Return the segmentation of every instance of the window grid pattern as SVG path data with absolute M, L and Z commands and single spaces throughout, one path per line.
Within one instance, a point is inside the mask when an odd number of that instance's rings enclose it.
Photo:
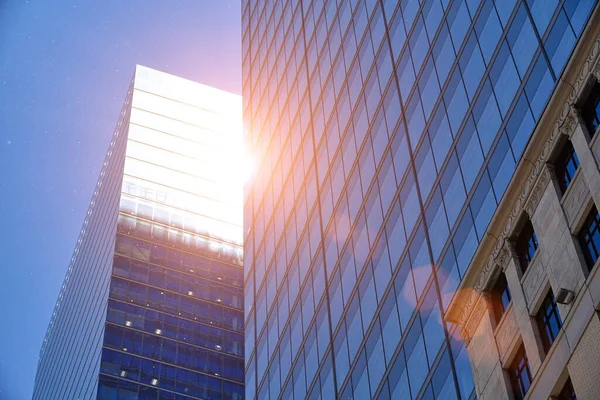
M 506 278 L 505 274 L 501 273 L 496 282 L 492 290 L 492 305 L 494 312 L 496 322 L 499 322 L 510 303 L 511 299 L 511 295 Z
M 530 135 L 595 2 L 581 1 L 574 5 L 554 0 L 541 7 L 538 1 L 422 1 L 392 2 L 372 0 L 294 2 L 283 0 L 264 2 L 248 0 L 242 4 L 244 121 L 247 141 L 261 164 L 245 196 L 246 387 L 249 398 L 363 396 L 443 397 L 468 399 L 474 387 L 464 345 L 454 342 L 445 325 L 434 322 L 449 302 L 501 198 Z
M 562 322 L 556 302 L 551 290 L 542 303 L 537 315 L 537 320 L 543 345 L 546 352 L 549 350 L 557 336 L 562 326 Z
M 530 221 L 528 220 L 523 227 L 515 244 L 515 249 L 519 258 L 522 271 L 524 273 L 528 267 L 534 257 L 538 247 L 538 241 L 534 230 L 532 225 Z
M 98 368 L 104 329 L 97 322 L 96 317 L 104 312 L 108 290 L 118 210 L 118 199 L 124 161 L 127 133 L 128 106 L 131 101 L 132 88 L 130 88 L 97 184 L 62 287 L 41 348 L 34 386 L 33 399 L 94 398 L 97 389 Z M 81 318 L 72 318 L 83 308 L 87 311 Z
M 101 359 L 97 399 L 131 398 L 240 400 L 244 398 L 243 279 L 241 236 L 241 187 L 232 179 L 223 179 L 218 172 L 228 167 L 227 158 L 233 152 L 239 123 L 235 123 L 239 97 L 202 86 L 182 85 L 182 81 L 160 73 L 137 69 L 128 130 L 128 139 L 119 206 Z M 219 160 L 210 154 L 219 153 Z
M 517 400 L 522 400 L 526 395 L 531 384 L 532 379 L 527 356 L 524 348 L 522 344 L 516 355 L 514 360 L 509 369 L 509 373 L 513 389 L 513 393 L 516 399 Z
M 571 142 L 567 140 L 555 164 L 555 173 L 560 187 L 563 193 L 567 190 L 579 166 L 579 161 Z
M 41 351 L 34 393 L 34 399 L 179 399 L 244 400 L 244 355 L 242 233 L 242 185 L 229 175 L 236 144 L 241 146 L 241 97 L 143 67 L 138 65 L 102 169 Z
M 596 81 L 591 89 L 589 94 L 582 108 L 581 113 L 583 119 L 588 130 L 590 137 L 594 136 L 597 130 L 600 125 L 600 83 Z
M 595 264 L 600 254 L 600 216 L 595 206 L 594 206 L 588 215 L 579 234 L 579 239 L 589 268 L 591 269 Z

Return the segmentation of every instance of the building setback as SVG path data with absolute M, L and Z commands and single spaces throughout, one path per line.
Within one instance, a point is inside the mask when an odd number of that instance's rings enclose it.
M 598 268 L 600 252 L 600 217 L 598 213 L 600 202 L 600 133 L 600 9 L 596 7 L 558 86 L 524 152 L 523 160 L 519 165 L 468 270 L 446 314 L 447 319 L 459 325 L 467 347 L 473 369 L 477 396 L 481 399 L 600 399 L 600 371 L 597 364 L 600 359 L 600 276 Z
M 242 185 L 237 168 L 241 147 L 241 100 L 239 96 L 137 65 L 136 70 L 101 172 L 41 349 L 34 389 L 33 399 L 244 399 L 244 388 L 242 221 Z
M 478 248 L 518 164 L 524 164 L 523 152 L 543 113 L 597 2 L 593 0 L 411 0 L 395 1 L 369 0 L 257 1 L 242 1 L 243 91 L 246 140 L 261 163 L 244 200 L 245 243 L 246 395 L 248 399 L 304 398 L 379 399 L 475 399 L 480 392 L 458 325 L 444 322 L 445 313 Z

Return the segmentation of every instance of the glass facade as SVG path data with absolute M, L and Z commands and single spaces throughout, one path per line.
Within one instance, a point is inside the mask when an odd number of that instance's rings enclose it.
M 246 0 L 242 1 L 244 122 L 247 143 L 260 163 L 252 183 L 244 193 L 246 360 L 246 394 L 248 398 L 332 398 L 473 399 L 473 382 L 467 354 L 455 327 L 442 321 L 442 315 L 462 277 L 511 178 L 517 163 L 596 2 L 592 0 L 336 0 Z
M 92 344 L 95 357 L 90 362 L 90 392 L 83 397 L 49 396 L 50 391 L 38 390 L 40 398 L 84 398 L 106 400 L 131 399 L 202 399 L 237 400 L 244 398 L 244 361 L 242 218 L 242 182 L 239 168 L 242 156 L 241 101 L 239 96 L 138 66 L 119 126 L 121 142 L 120 169 L 106 178 L 117 188 L 106 202 L 112 204 L 113 214 L 100 215 L 101 223 L 112 227 L 108 235 L 109 261 L 101 267 L 105 282 L 98 307 L 92 310 L 74 302 L 65 295 L 73 314 L 90 315 L 99 339 Z M 93 255 L 80 268 L 97 269 L 92 246 L 88 251 Z M 77 333 L 64 331 L 58 340 L 69 343 Z M 77 352 L 72 355 L 80 359 L 88 359 L 88 352 Z M 76 383 L 65 380 L 60 386 L 70 390 Z M 59 385 L 51 382 L 48 387 L 58 393 Z M 95 286 L 97 281 L 89 276 L 86 285 Z M 80 334 L 86 337 L 90 333 L 84 330 Z M 48 360 L 42 352 L 41 360 Z

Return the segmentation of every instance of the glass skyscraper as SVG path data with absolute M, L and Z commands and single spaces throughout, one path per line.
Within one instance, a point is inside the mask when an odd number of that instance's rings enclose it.
M 242 154 L 241 100 L 239 96 L 143 67 L 138 65 L 114 134 L 41 350 L 33 399 L 153 399 L 244 399 L 243 285 L 242 242 L 242 183 L 240 179 L 239 160 Z
M 455 326 L 444 322 L 442 315 L 460 281 L 513 174 L 515 168 L 596 2 L 592 0 L 276 0 L 268 1 L 244 0 L 242 5 L 243 41 L 243 91 L 246 140 L 260 163 L 250 188 L 244 193 L 246 360 L 246 395 L 248 399 L 333 399 L 474 399 L 474 385 L 467 353 Z

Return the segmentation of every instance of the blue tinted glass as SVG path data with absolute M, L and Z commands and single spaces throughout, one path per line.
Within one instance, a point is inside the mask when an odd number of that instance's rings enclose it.
M 502 1 L 495 1 L 495 5 L 498 12 L 498 14 L 503 25 L 506 26 L 508 20 L 512 12 L 516 2 L 516 0 L 504 0 Z
M 400 60 L 396 70 L 397 71 L 400 87 L 400 91 L 403 98 L 407 99 L 411 89 L 415 81 L 415 74 L 409 50 L 405 48 L 405 50 L 400 57 Z
M 445 338 L 444 327 L 442 323 L 442 318 L 439 306 L 435 285 L 432 284 L 420 309 L 421 319 L 423 322 L 423 328 L 425 343 L 427 350 L 427 355 L 430 365 L 435 360 L 439 350 Z
M 360 352 L 357 363 L 352 374 L 352 381 L 354 396 L 356 398 L 371 398 L 370 394 L 369 385 L 368 375 L 366 365 L 366 358 L 364 350 Z
M 426 199 L 428 196 L 434 181 L 437 175 L 437 170 L 433 158 L 433 153 L 428 140 L 427 135 L 415 157 L 415 163 L 417 170 L 418 179 L 422 198 Z
M 388 380 L 392 399 L 408 399 L 412 398 L 409 386 L 404 355 L 404 352 L 400 352 L 392 367 Z
M 476 37 L 474 32 L 472 32 L 467 40 L 467 42 L 460 59 L 460 64 L 467 93 L 470 99 L 472 99 L 484 73 L 485 67 L 481 53 L 478 46 Z
M 450 29 L 450 31 L 455 48 L 460 48 L 462 42 L 470 24 L 470 18 L 466 3 L 462 0 L 458 0 L 453 2 L 446 19 Z
M 406 237 L 404 229 L 404 226 L 400 203 L 397 200 L 392 206 L 392 210 L 386 225 L 386 234 L 389 242 L 395 244 L 389 248 L 392 268 L 394 268 L 398 262 L 406 244 Z
M 443 13 L 442 5 L 439 0 L 426 0 L 423 5 L 422 12 L 425 20 L 425 24 L 430 38 L 434 36 L 439 26 Z
M 460 273 L 463 277 L 477 247 L 478 242 L 473 221 L 469 210 L 466 211 L 459 225 L 453 240 L 454 247 L 456 251 L 456 257 Z
M 423 109 L 421 103 L 421 99 L 415 90 L 411 98 L 406 106 L 406 118 L 407 126 L 411 143 L 413 147 L 417 144 L 422 133 L 424 128 L 425 124 Z
M 549 69 L 544 57 L 540 55 L 532 71 L 526 86 L 526 91 L 533 115 L 536 120 L 540 117 L 554 86 L 554 80 Z M 518 153 L 515 149 L 515 156 Z
M 456 132 L 459 126 L 462 121 L 469 104 L 467 98 L 459 69 L 456 67 L 451 77 L 448 85 L 444 94 L 444 101 L 446 106 L 448 118 L 453 132 Z
M 418 17 L 416 25 L 414 27 L 409 39 L 410 48 L 414 66 L 416 71 L 420 70 L 424 60 L 427 53 L 427 49 L 429 48 L 429 41 L 427 38 L 427 32 L 426 32 L 422 17 Z
M 473 390 L 474 384 L 471 367 L 469 361 L 469 357 L 467 351 L 466 346 L 461 344 L 458 348 L 454 350 L 454 356 L 455 368 L 460 390 L 461 398 L 468 398 Z M 453 341 L 453 346 L 457 342 Z
M 535 33 L 528 16 L 524 5 L 522 4 L 519 8 L 515 17 L 509 29 L 507 36 L 507 40 L 511 49 L 514 60 L 521 77 L 523 77 L 538 45 L 538 42 Z
M 449 230 L 445 210 L 442 201 L 441 191 L 437 189 L 426 211 L 426 217 L 429 235 L 431 243 L 431 248 L 434 260 L 438 257 L 448 237 Z
M 460 163 L 466 191 L 469 192 L 484 160 L 478 136 L 476 132 L 472 118 L 469 118 L 460 138 L 456 148 L 457 154 L 459 155 Z
M 565 10 L 573 28 L 576 34 L 579 35 L 583 29 L 584 25 L 588 18 L 590 11 L 596 2 L 593 0 L 570 0 L 565 2 L 564 7 Z
M 422 385 L 427 375 L 429 369 L 428 365 L 426 352 L 420 322 L 418 318 L 417 318 L 409 332 L 404 347 L 407 360 L 407 368 L 411 387 L 420 388 Z
M 409 260 L 406 256 L 401 264 L 397 275 L 394 281 L 395 292 L 397 297 L 396 298 L 402 331 L 404 330 L 413 313 L 416 303 L 416 298 L 414 288 L 414 284 L 411 273 Z
M 502 29 L 495 9 L 493 0 L 485 0 L 482 10 L 477 20 L 475 27 L 475 33 L 476 31 L 481 50 L 486 63 L 490 63 L 489 62 L 498 42 L 499 37 L 502 33 Z
M 419 7 L 419 0 L 408 0 L 401 2 L 400 8 L 401 8 L 405 24 L 409 30 L 413 23 L 418 11 Z
M 524 93 L 520 96 L 506 127 L 506 131 L 515 156 L 518 159 L 522 153 L 529 139 L 529 136 L 533 128 L 535 123 L 531 114 L 527 100 Z M 533 82 L 530 80 L 527 85 Z
M 389 28 L 390 41 L 392 48 L 392 53 L 397 61 L 406 38 L 406 34 L 401 12 L 397 12 L 393 17 L 390 23 L 388 24 Z M 387 12 L 387 10 L 385 11 L 388 21 L 392 18 L 392 14 Z M 386 4 L 391 4 L 395 5 L 397 3 L 389 1 L 391 2 L 384 2 L 384 9 L 387 8 Z
M 458 268 L 454 254 L 454 250 L 452 245 L 450 245 L 440 264 L 438 275 L 442 300 L 442 305 L 445 310 L 453 297 L 456 289 L 457 288 L 461 278 L 459 274 Z
M 530 11 L 540 36 L 544 36 L 543 35 L 553 14 L 555 9 L 559 2 L 558 0 L 527 0 L 527 3 L 529 6 Z
M 545 46 L 546 51 L 550 60 L 551 65 L 556 75 L 560 74 L 575 43 L 575 37 L 564 11 L 561 11 L 546 41 Z
M 489 178 L 487 173 L 484 173 L 471 200 L 470 204 L 474 219 L 476 229 L 479 240 L 483 240 L 483 235 L 496 208 L 496 202 Z
M 443 172 L 440 183 L 446 209 L 449 226 L 453 226 L 460 211 L 466 195 L 462 178 L 455 153 L 452 153 L 449 161 L 444 172 Z
M 438 165 L 442 165 L 443 162 L 447 154 L 453 139 L 447 117 L 445 108 L 443 104 L 439 104 L 429 127 L 429 135 L 431 142 L 435 159 Z
M 396 305 L 395 291 L 392 288 L 388 293 L 381 310 L 380 316 L 382 335 L 386 359 L 386 363 L 389 363 L 395 351 L 401 337 L 401 333 L 400 322 Z
M 419 83 L 419 87 L 424 113 L 425 119 L 428 120 L 440 92 L 440 88 L 434 68 L 433 59 L 429 57 L 421 76 Z
M 514 171 L 515 163 L 507 138 L 503 135 L 502 135 L 493 153 L 488 166 L 488 169 L 497 200 L 501 199 Z
M 497 133 L 501 123 L 501 118 L 491 85 L 488 79 L 486 79 L 483 87 L 473 108 L 473 115 L 477 128 L 483 152 L 487 155 L 487 153 Z
M 372 388 L 377 388 L 378 385 L 386 369 L 386 360 L 384 355 L 383 342 L 378 322 L 377 324 L 376 322 L 371 333 L 367 339 L 366 348 L 367 360 L 369 372 L 369 378 Z
M 516 91 L 520 83 L 520 80 L 507 44 L 504 42 L 499 53 L 498 54 L 490 72 L 490 80 L 492 84 L 501 113 L 505 115 L 514 97 Z
M 414 181 L 412 174 L 409 174 L 400 192 L 400 200 L 402 207 L 402 214 L 404 217 L 405 230 L 407 233 L 412 232 L 413 228 L 420 213 L 420 207 L 418 199 L 417 187 Z
M 433 53 L 433 58 L 434 58 L 438 75 L 441 82 L 445 82 L 455 57 L 454 49 L 447 26 L 443 23 L 439 34 L 434 44 Z

